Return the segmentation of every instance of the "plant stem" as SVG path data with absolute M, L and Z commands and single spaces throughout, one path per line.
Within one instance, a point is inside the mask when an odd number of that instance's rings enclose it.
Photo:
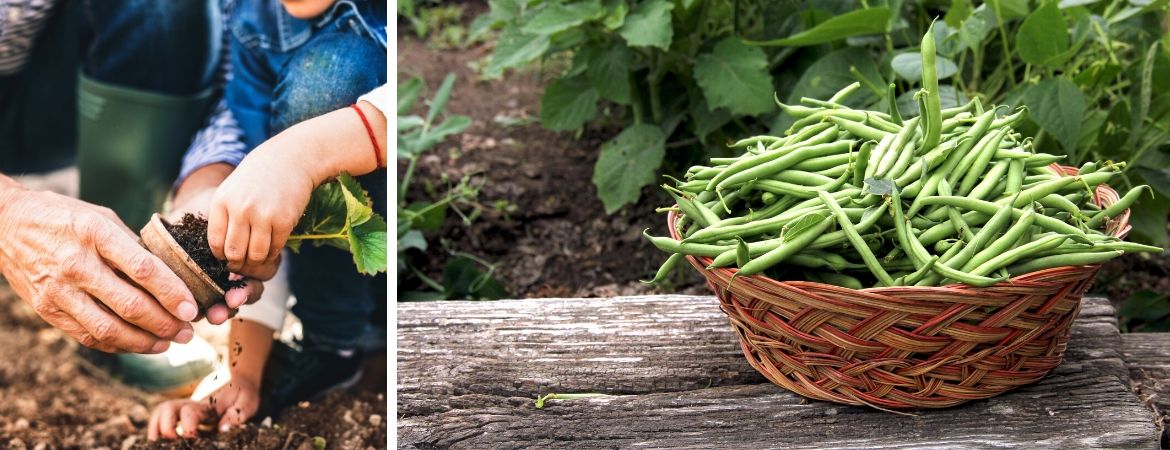
M 348 239 L 350 235 L 342 233 L 333 233 L 335 234 L 312 235 L 291 235 L 288 237 L 288 241 L 313 240 L 342 239 Z
M 405 201 L 406 192 L 410 184 L 413 173 L 419 156 L 415 155 L 410 157 L 407 169 L 399 186 L 398 198 L 399 204 Z
M 1010 84 L 1013 90 L 1016 86 L 1014 67 L 1010 50 L 1009 43 L 1000 8 L 1000 4 L 998 0 L 991 0 L 997 23 L 1000 34 L 1003 50 L 1005 60 L 1008 66 L 1008 69 L 1012 76 L 1007 77 Z

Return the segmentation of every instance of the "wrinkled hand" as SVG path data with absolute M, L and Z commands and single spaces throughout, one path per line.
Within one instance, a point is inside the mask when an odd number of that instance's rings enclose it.
M 233 379 L 230 383 L 214 392 L 207 400 L 199 401 L 184 399 L 166 401 L 157 406 L 150 417 L 147 429 L 147 440 L 155 441 L 159 439 L 193 438 L 198 437 L 198 425 L 215 416 L 219 417 L 217 429 L 221 432 L 226 432 L 233 426 L 241 425 L 253 416 L 259 408 L 259 384 L 246 379 Z
M 198 172 L 190 177 L 179 190 L 172 203 L 172 208 L 165 218 L 168 222 L 175 222 L 181 219 L 184 214 L 189 213 L 206 216 L 216 190 L 214 186 L 219 182 L 220 175 L 212 175 L 213 182 L 207 183 L 200 179 Z M 231 316 L 230 310 L 238 309 L 242 305 L 254 302 L 259 299 L 263 291 L 263 285 L 260 279 L 269 279 L 274 275 L 270 274 L 265 278 L 243 278 L 234 274 L 230 277 L 234 280 L 242 279 L 245 283 L 244 287 L 230 289 L 225 294 L 225 302 L 213 305 L 206 310 L 206 317 L 208 322 L 217 325 L 226 322 Z M 278 267 L 280 259 L 278 255 L 275 262 Z M 230 172 L 230 167 L 223 174 Z M 213 171 L 218 168 L 209 168 Z M 272 274 L 276 273 L 273 267 Z
M 35 192 L 13 188 L 0 192 L 0 269 L 20 298 L 29 303 L 42 318 L 83 345 L 107 352 L 161 353 L 169 347 L 169 340 L 188 343 L 194 335 L 191 325 L 184 322 L 195 319 L 198 309 L 192 295 L 181 280 L 159 259 L 139 245 L 137 234 L 127 228 L 111 210 L 50 192 Z
M 279 135 L 256 148 L 216 190 L 211 200 L 208 218 L 208 240 L 212 252 L 218 259 L 226 260 L 229 271 L 264 280 L 271 279 L 279 265 L 281 251 L 308 204 L 315 185 L 314 178 L 304 166 L 306 161 L 289 158 L 283 147 L 297 144 L 286 141 Z

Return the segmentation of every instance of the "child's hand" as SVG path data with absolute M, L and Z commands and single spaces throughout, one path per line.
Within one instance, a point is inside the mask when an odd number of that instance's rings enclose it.
M 219 415 L 217 430 L 224 433 L 234 426 L 242 424 L 255 414 L 259 406 L 259 384 L 248 380 L 234 378 L 232 382 L 214 392 L 207 400 L 197 401 L 188 399 L 172 400 L 161 403 L 153 412 L 148 423 L 147 436 L 152 442 L 160 439 L 193 438 L 198 437 L 198 425 L 213 416 Z
M 315 182 L 307 165 L 312 165 L 314 161 L 295 158 L 297 142 L 288 142 L 279 135 L 256 148 L 217 189 L 211 200 L 208 219 L 208 241 L 213 254 L 218 258 L 227 261 L 227 268 L 232 272 L 263 280 L 271 279 L 278 267 L 281 250 L 308 204 Z

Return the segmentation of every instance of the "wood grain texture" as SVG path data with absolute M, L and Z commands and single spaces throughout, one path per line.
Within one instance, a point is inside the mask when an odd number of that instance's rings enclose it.
M 525 447 L 599 448 L 633 447 L 704 448 L 893 448 L 957 447 L 974 448 L 1158 448 L 1158 432 L 1149 412 L 1129 390 L 1129 373 L 1121 357 L 1121 341 L 1111 307 L 1103 299 L 1087 298 L 1074 328 L 1065 363 L 1040 383 L 992 399 L 943 410 L 923 411 L 911 416 L 807 400 L 766 382 L 746 363 L 728 323 L 713 296 L 654 296 L 601 299 L 560 299 L 398 304 L 398 445 L 403 448 L 502 448 Z M 535 396 L 552 392 L 600 392 L 609 397 L 549 401 L 542 410 L 533 407 Z

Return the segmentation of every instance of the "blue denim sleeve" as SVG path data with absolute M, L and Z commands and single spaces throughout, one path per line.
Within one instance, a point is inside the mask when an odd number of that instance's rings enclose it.
M 174 184 L 175 187 L 179 186 L 191 173 L 198 169 L 211 164 L 222 163 L 238 166 L 246 155 L 245 146 L 241 138 L 242 132 L 225 102 L 221 99 L 205 125 L 196 135 L 182 161 L 179 175 Z
M 227 105 L 242 132 L 242 140 L 245 146 L 245 152 L 249 152 L 266 140 L 269 136 L 269 126 L 275 79 L 261 57 L 253 49 L 241 42 L 237 37 L 233 36 L 230 49 L 232 72 L 232 79 L 228 82 L 225 93 Z

